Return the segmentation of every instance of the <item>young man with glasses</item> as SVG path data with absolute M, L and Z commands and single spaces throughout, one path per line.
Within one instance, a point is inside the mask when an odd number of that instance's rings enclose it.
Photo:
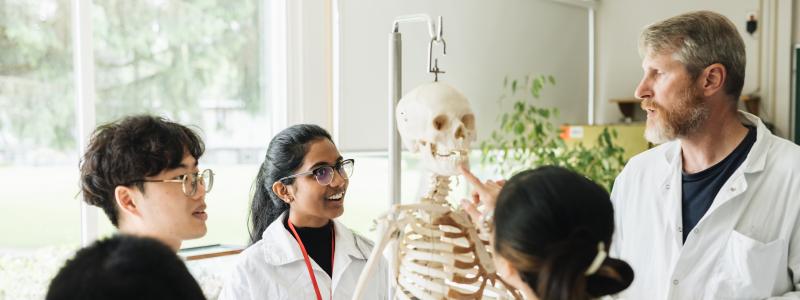
M 160 240 L 176 252 L 183 241 L 202 237 L 207 233 L 205 194 L 211 190 L 213 183 L 213 172 L 207 169 L 199 171 L 198 160 L 204 151 L 204 144 L 197 134 L 185 126 L 157 117 L 142 115 L 129 117 L 98 127 L 93 134 L 80 166 L 82 197 L 89 204 L 102 208 L 112 224 L 118 228 L 120 233 L 150 237 Z

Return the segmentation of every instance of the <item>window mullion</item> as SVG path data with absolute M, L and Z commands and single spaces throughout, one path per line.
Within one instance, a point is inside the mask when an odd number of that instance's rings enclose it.
M 95 126 L 95 92 L 93 44 L 91 9 L 92 0 L 71 0 L 72 15 L 73 53 L 74 70 L 76 117 L 78 148 L 78 153 L 84 153 L 91 134 Z M 80 213 L 81 227 L 81 245 L 85 246 L 93 242 L 98 236 L 98 209 L 90 206 L 81 200 Z

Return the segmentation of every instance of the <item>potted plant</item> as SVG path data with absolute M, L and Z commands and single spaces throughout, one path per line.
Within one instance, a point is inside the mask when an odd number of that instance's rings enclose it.
M 542 89 L 547 85 L 555 85 L 555 78 L 549 75 L 527 76 L 520 80 L 505 78 L 503 82 L 503 94 L 499 100 L 501 106 L 510 98 L 512 107 L 510 112 L 501 113 L 498 117 L 499 127 L 493 130 L 489 138 L 481 143 L 482 155 L 482 164 L 491 166 L 502 176 L 509 177 L 520 171 L 545 165 L 554 165 L 564 167 L 580 173 L 603 186 L 610 191 L 616 177 L 625 165 L 624 149 L 616 144 L 617 131 L 607 128 L 603 129 L 594 146 L 588 147 L 580 143 L 568 146 L 560 135 L 560 129 L 554 125 L 552 119 L 558 117 L 558 110 L 554 108 L 542 108 L 533 103 L 540 98 Z

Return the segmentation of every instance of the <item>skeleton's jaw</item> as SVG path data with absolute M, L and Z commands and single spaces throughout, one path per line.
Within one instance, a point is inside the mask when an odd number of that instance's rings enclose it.
M 468 150 L 463 148 L 438 147 L 436 143 L 426 143 L 424 142 L 419 145 L 419 149 L 422 157 L 422 163 L 427 169 L 436 174 L 442 176 L 455 176 L 459 175 L 458 166 L 462 164 L 467 163 L 469 159 L 468 154 Z

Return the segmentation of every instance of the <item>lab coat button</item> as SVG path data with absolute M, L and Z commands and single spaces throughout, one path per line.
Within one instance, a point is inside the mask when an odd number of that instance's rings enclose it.
M 678 232 L 681 233 L 682 233 L 682 227 L 680 226 L 678 226 Z
M 680 282 L 676 279 L 674 280 L 673 281 L 673 285 L 678 285 L 679 283 Z
M 670 184 L 666 184 L 665 187 L 666 190 L 669 190 L 670 188 Z
M 735 192 L 736 191 L 736 187 L 731 187 L 730 190 L 731 192 Z

